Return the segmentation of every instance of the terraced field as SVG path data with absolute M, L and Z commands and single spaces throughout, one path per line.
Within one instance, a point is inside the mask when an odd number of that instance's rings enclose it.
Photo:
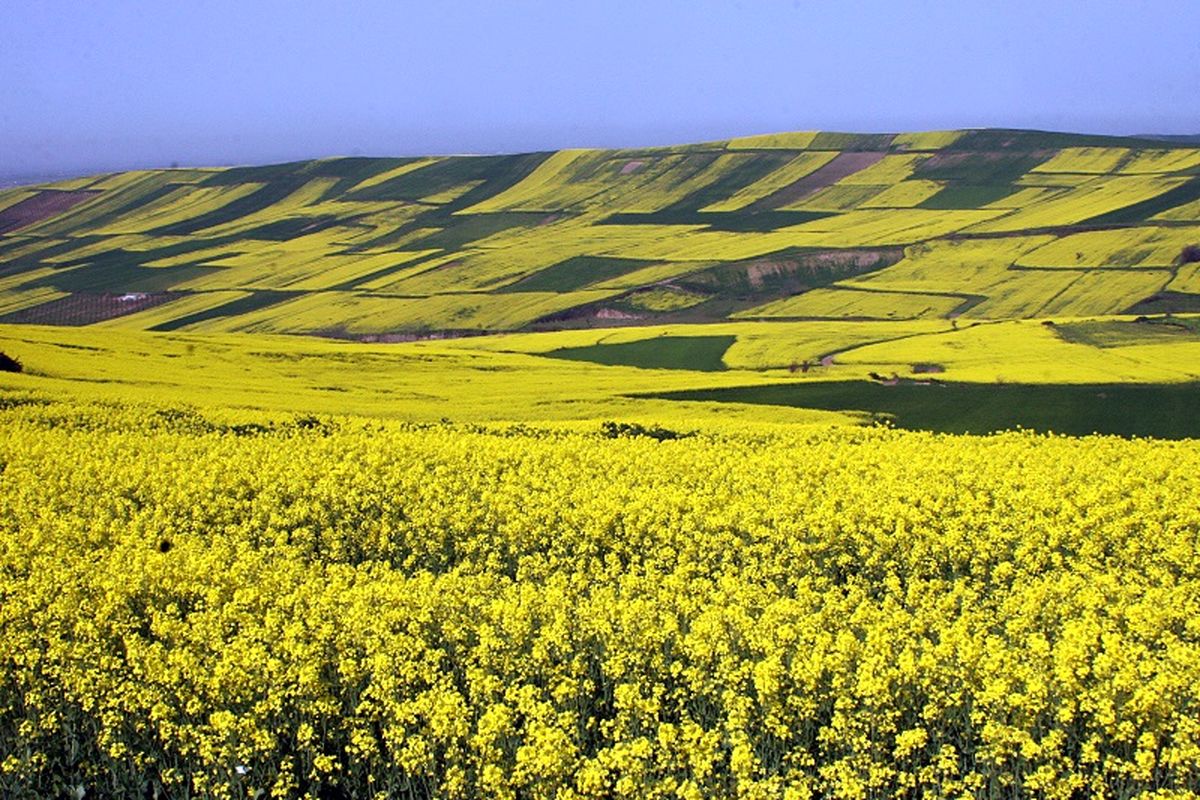
M 1191 381 L 1197 379 L 1195 334 L 1185 315 L 1200 311 L 1200 150 L 1157 141 L 1016 131 L 978 130 L 895 135 L 818 133 L 775 134 L 678 147 L 421 158 L 342 158 L 253 167 L 156 170 L 107 175 L 0 192 L 0 336 L 35 372 L 54 373 L 34 355 L 73 328 L 93 342 L 158 342 L 163 335 L 300 334 L 360 342 L 340 345 L 352 360 L 372 340 L 420 353 L 413 340 L 435 338 L 434 349 L 485 358 L 503 350 L 554 369 L 581 362 L 618 372 L 665 368 L 705 391 L 718 371 L 766 381 L 909 379 L 925 364 L 943 381 L 1062 383 Z M 1101 347 L 1060 333 L 1088 319 L 1118 326 L 1183 326 L 1181 335 L 1147 344 Z

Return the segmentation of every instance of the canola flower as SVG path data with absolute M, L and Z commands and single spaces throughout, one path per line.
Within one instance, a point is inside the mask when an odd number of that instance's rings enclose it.
M 1195 797 L 1200 782 L 1200 453 L 1195 443 L 1009 434 L 972 438 L 872 429 L 761 428 L 671 432 L 614 425 L 584 429 L 423 425 L 338 418 L 262 417 L 234 425 L 187 410 L 8 401 L 0 419 L 0 796 L 87 796 L 557 798 Z

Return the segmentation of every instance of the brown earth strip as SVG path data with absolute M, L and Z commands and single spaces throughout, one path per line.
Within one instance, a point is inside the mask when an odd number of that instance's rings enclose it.
M 775 209 L 792 204 L 880 161 L 888 153 L 875 151 L 841 153 L 828 163 L 789 185 L 755 202 L 746 209 L 752 212 Z
M 74 294 L 28 308 L 22 309 L 0 316 L 0 323 L 17 324 L 36 324 L 74 327 L 87 325 L 122 316 L 163 304 L 177 298 L 179 294 L 161 293 L 134 293 Z
M 0 211 L 0 234 L 6 234 L 40 221 L 51 218 L 96 195 L 98 191 L 69 191 L 45 190 Z

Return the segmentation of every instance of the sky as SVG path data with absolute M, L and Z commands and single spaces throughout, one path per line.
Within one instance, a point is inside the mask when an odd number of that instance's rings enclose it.
M 518 152 L 569 147 L 645 146 L 710 140 L 754 133 L 810 129 L 880 132 L 971 127 L 1015 127 L 1117 134 L 1200 132 L 1200 0 L 1034 0 L 880 2 L 773 0 L 550 0 L 344 0 L 340 2 L 261 0 L 7 0 L 0 26 L 0 177 L 71 174 L 138 167 L 259 163 L 324 156 Z

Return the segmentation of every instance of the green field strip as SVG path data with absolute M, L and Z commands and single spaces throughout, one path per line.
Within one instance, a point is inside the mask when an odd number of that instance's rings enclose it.
M 1047 160 L 1049 154 L 1022 152 L 950 152 L 946 151 L 932 156 L 915 167 L 912 177 L 921 179 L 945 181 L 952 183 L 994 186 L 1010 184 Z
M 287 197 L 301 187 L 302 183 L 291 179 L 280 180 L 264 184 L 262 188 L 250 194 L 238 198 L 216 209 L 184 221 L 159 228 L 150 233 L 156 235 L 190 235 L 221 224 L 232 222 L 251 214 L 262 211 Z
M 991 128 L 968 131 L 944 148 L 948 151 L 961 150 L 996 151 L 1015 150 L 1054 150 L 1079 147 L 1145 147 L 1157 149 L 1194 148 L 1195 144 L 1165 140 L 1097 134 L 1084 134 L 1016 129 Z
M 925 209 L 954 210 L 982 208 L 1012 195 L 1023 188 L 1014 184 L 972 184 L 952 183 L 933 196 L 919 203 L 916 207 Z
M 161 292 L 169 290 L 185 282 L 221 271 L 221 268 L 198 265 L 185 265 L 152 268 L 118 261 L 108 261 L 94 264 L 87 264 L 63 269 L 29 283 L 29 287 L 42 286 L 70 292 Z
M 407 247 L 415 249 L 428 249 L 457 250 L 477 241 L 514 228 L 535 227 L 546 220 L 547 214 L 540 212 L 497 212 L 480 214 L 440 215 L 425 215 L 420 218 L 423 225 L 439 221 L 447 226 L 436 232 L 408 243 Z
M 257 311 L 295 297 L 294 293 L 270 291 L 256 291 L 250 294 L 216 306 L 191 313 L 169 321 L 152 326 L 147 330 L 162 332 L 179 330 L 189 325 L 220 318 L 236 316 L 253 311 Z
M 808 382 L 784 384 L 729 387 L 638 394 L 633 397 L 684 401 L 774 405 L 834 411 L 864 411 L 903 428 L 962 434 L 982 434 L 1019 428 L 1079 436 L 1095 433 L 1125 436 L 1149 436 L 1168 439 L 1200 438 L 1200 383 L 1167 384 L 1084 384 L 1058 385 L 945 383 L 884 385 L 873 381 Z
M 582 361 L 609 366 L 623 366 L 650 369 L 688 370 L 706 372 L 727 370 L 722 358 L 724 354 L 736 340 L 736 336 L 660 336 L 653 338 L 614 344 L 598 344 L 590 346 L 562 348 L 539 354 L 545 357 Z
M 334 216 L 327 215 L 312 217 L 300 216 L 290 217 L 258 226 L 247 230 L 239 234 L 240 238 L 253 240 L 282 242 L 313 234 L 334 226 L 341 224 L 342 220 Z
M 314 162 L 309 160 L 255 166 L 243 166 L 224 169 L 208 178 L 200 185 L 205 186 L 226 186 L 245 183 L 271 183 L 281 181 L 290 183 L 302 181 L 304 174 Z
M 1165 319 L 1143 319 L 1138 321 L 1118 320 L 1091 320 L 1056 324 L 1053 331 L 1065 342 L 1088 345 L 1104 349 L 1137 345 L 1173 343 L 1184 341 L 1200 341 L 1200 318 L 1189 318 Z
M 105 237 L 93 236 L 84 236 L 79 238 L 65 239 L 54 239 L 48 238 L 44 240 L 45 245 L 31 251 L 23 251 L 21 255 L 5 260 L 0 266 L 4 268 L 32 269 L 43 265 L 43 259 L 56 258 L 70 253 L 75 250 L 102 242 Z M 60 262 L 57 266 L 65 266 Z
M 1184 292 L 1167 289 L 1144 299 L 1121 312 L 1133 315 L 1162 314 L 1200 313 L 1200 292 Z
M 346 291 L 364 286 L 403 271 L 411 271 L 436 258 L 443 254 L 436 252 L 423 253 L 414 258 L 404 258 L 413 254 L 402 251 L 396 251 L 397 263 L 354 278 L 346 282 L 328 287 L 329 291 Z
M 339 199 L 362 183 L 399 167 L 423 160 L 419 157 L 401 158 L 352 157 L 341 157 L 317 162 L 317 166 L 308 173 L 313 177 L 328 177 L 338 179 L 321 197 L 320 201 Z
M 550 155 L 548 152 L 511 156 L 473 156 L 439 160 L 422 167 L 369 187 L 349 192 L 343 199 L 350 201 L 399 201 L 416 202 L 423 198 L 469 182 L 485 181 L 450 204 L 453 210 L 467 207 L 507 188 L 523 178 Z
M 817 133 L 806 149 L 814 150 L 861 151 L 873 151 L 886 150 L 890 148 L 895 138 L 895 134 L 861 134 L 823 131 Z

